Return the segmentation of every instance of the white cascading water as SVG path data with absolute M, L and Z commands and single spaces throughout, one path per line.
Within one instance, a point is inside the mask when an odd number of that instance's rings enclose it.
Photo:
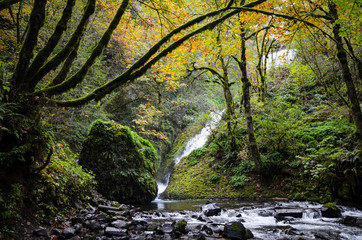
M 270 53 L 268 56 L 267 61 L 267 69 L 270 69 L 271 66 L 277 67 L 283 65 L 287 64 L 291 62 L 295 59 L 296 53 L 297 53 L 295 49 L 283 49 L 278 51 Z
M 174 158 L 174 165 L 175 165 L 184 157 L 188 155 L 194 150 L 202 147 L 206 142 L 213 129 L 214 129 L 221 119 L 223 111 L 219 111 L 217 112 L 211 112 L 210 115 L 211 119 L 199 133 L 189 140 L 189 141 L 186 145 L 182 153 Z M 158 194 L 156 199 L 165 191 L 168 185 L 171 172 L 168 172 L 164 178 L 166 182 L 157 182 L 158 188 Z
M 149 212 L 141 212 L 134 219 L 139 220 L 157 222 L 176 222 L 182 220 L 187 221 L 187 228 L 190 230 L 189 235 L 200 226 L 221 226 L 222 230 L 225 223 L 229 223 L 242 221 L 243 225 L 253 233 L 255 239 L 279 240 L 282 239 L 297 240 L 304 239 L 317 239 L 362 240 L 362 227 L 358 224 L 344 223 L 343 219 L 350 218 L 355 219 L 356 223 L 362 221 L 362 211 L 354 208 L 343 206 L 338 206 L 341 211 L 342 217 L 336 218 L 326 218 L 321 215 L 322 204 L 318 203 L 308 202 L 289 201 L 285 202 L 273 201 L 258 202 L 257 200 L 253 202 L 238 200 L 214 200 L 222 209 L 220 214 L 216 216 L 205 216 L 201 209 L 207 200 L 193 200 L 163 201 L 161 205 L 157 203 L 153 203 L 159 213 Z M 275 216 L 278 211 L 289 211 L 296 212 L 302 212 L 302 217 L 288 217 L 278 220 Z M 214 235 L 209 239 L 215 239 L 218 237 Z M 149 213 L 153 213 L 151 218 Z

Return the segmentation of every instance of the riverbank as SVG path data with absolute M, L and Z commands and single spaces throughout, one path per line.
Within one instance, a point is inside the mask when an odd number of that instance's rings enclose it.
M 234 238 L 238 239 L 250 239 L 255 240 L 266 239 L 270 240 L 277 239 L 339 239 L 358 240 L 362 239 L 362 211 L 344 206 L 338 206 L 341 214 L 336 217 L 325 215 L 322 204 L 309 202 L 288 201 L 284 199 L 261 199 L 252 201 L 238 200 L 215 200 L 211 203 L 204 200 L 185 200 L 181 201 L 171 200 L 158 200 L 146 205 L 136 207 L 107 200 L 97 193 L 88 205 L 66 216 L 62 216 L 52 220 L 48 225 L 28 227 L 20 239 L 70 239 L 74 240 L 99 239 L 214 239 L 227 239 L 230 233 L 226 230 L 230 225 L 246 227 L 244 238 Z
M 244 199 L 265 199 L 280 198 L 301 201 L 310 201 L 323 203 L 333 201 L 343 205 L 355 206 L 361 209 L 362 207 L 360 201 L 350 198 L 332 198 L 330 191 L 323 186 L 316 183 L 315 179 L 301 176 L 299 169 L 294 169 L 288 166 L 280 170 L 280 174 L 275 177 L 261 176 L 248 171 L 248 166 L 243 167 L 245 173 L 239 178 L 233 178 L 233 174 L 232 169 L 225 169 L 220 165 L 221 159 L 210 156 L 206 151 L 195 164 L 190 164 L 194 156 L 192 154 L 184 158 L 175 166 L 171 175 L 168 187 L 162 197 L 166 199 L 176 199 L 180 200 L 187 199 L 204 199 L 227 198 L 231 199 L 235 198 Z

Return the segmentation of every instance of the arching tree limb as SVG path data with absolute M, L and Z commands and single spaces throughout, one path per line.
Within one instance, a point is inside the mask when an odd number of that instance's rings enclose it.
M 95 10 L 95 4 L 96 0 L 88 0 L 87 4 L 84 10 L 83 16 L 78 25 L 72 36 L 63 49 L 57 54 L 42 66 L 32 79 L 30 80 L 32 85 L 35 87 L 42 78 L 46 75 L 52 70 L 54 70 L 66 59 L 83 36 L 89 21 L 89 19 Z
M 78 84 L 83 81 L 90 68 L 93 64 L 97 57 L 100 56 L 103 50 L 108 44 L 111 38 L 111 35 L 118 25 L 122 17 L 125 12 L 129 2 L 129 0 L 123 0 L 123 1 L 118 10 L 112 21 L 95 48 L 93 50 L 90 56 L 81 68 L 81 69 L 77 71 L 74 75 L 67 80 L 57 85 L 46 88 L 39 91 L 40 93 L 44 93 L 47 95 L 54 95 L 63 93 L 73 88 Z
M 48 58 L 58 43 L 67 27 L 69 21 L 72 15 L 72 11 L 76 0 L 67 0 L 67 3 L 65 8 L 64 9 L 62 16 L 57 25 L 52 35 L 49 39 L 46 45 L 37 55 L 30 66 L 27 71 L 26 76 L 27 79 L 31 79 L 37 71 L 41 68 L 43 64 Z M 35 83 L 30 82 L 29 85 L 29 91 L 32 91 L 34 88 L 36 83 L 34 82 Z
M 30 62 L 33 56 L 33 51 L 38 41 L 38 36 L 40 28 L 44 25 L 46 0 L 35 0 L 34 3 L 33 10 L 31 13 L 29 22 L 28 27 L 29 25 L 29 30 L 24 42 L 21 48 L 19 55 L 19 59 L 16 66 L 12 80 L 14 88 L 14 93 L 12 94 L 16 94 L 19 92 L 24 91 L 25 83 L 26 79 L 25 78 L 25 73 Z
M 239 10 L 235 10 L 222 17 L 184 36 L 170 45 L 153 58 L 149 60 L 153 54 L 149 51 L 155 52 L 160 46 L 156 49 L 153 46 L 141 59 L 147 63 L 134 72 L 130 71 L 135 69 L 135 65 L 138 65 L 140 60 L 139 60 L 130 68 L 118 77 L 103 85 L 95 90 L 89 94 L 83 97 L 77 99 L 66 101 L 55 101 L 58 105 L 63 106 L 73 106 L 71 107 L 82 105 L 94 99 L 100 99 L 114 90 L 120 86 L 130 81 L 133 81 L 141 76 L 157 62 L 162 58 L 166 56 L 178 47 L 183 43 L 192 37 L 202 32 L 207 30 L 212 29 L 220 23 L 231 17 L 239 12 Z M 150 56 L 146 60 L 145 56 Z M 154 45 L 159 45 L 159 42 Z M 190 23 L 185 23 L 188 25 Z

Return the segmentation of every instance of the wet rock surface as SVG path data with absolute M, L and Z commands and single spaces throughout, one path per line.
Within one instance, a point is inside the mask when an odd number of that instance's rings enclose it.
M 270 240 L 279 239 L 301 239 L 305 240 L 320 239 L 362 239 L 361 216 L 352 214 L 355 212 L 343 211 L 344 216 L 340 218 L 328 218 L 321 215 L 322 207 L 314 206 L 307 208 L 287 204 L 283 205 L 267 204 L 228 209 L 218 206 L 217 211 L 211 214 L 205 210 L 217 204 L 203 202 L 196 211 L 166 211 L 144 210 L 131 206 L 109 201 L 99 196 L 91 205 L 72 214 L 74 215 L 55 219 L 51 226 L 36 229 L 27 233 L 24 239 L 79 240 L 107 240 L 130 239 L 181 239 L 185 240 L 192 239 L 236 239 L 240 240 L 249 239 L 266 239 Z M 306 218 L 312 222 L 310 230 L 302 220 Z M 332 226 L 331 229 L 325 226 Z
M 216 216 L 220 214 L 221 213 L 221 209 L 220 206 L 219 206 L 215 203 L 207 203 L 206 205 L 202 206 L 202 212 L 203 212 L 205 216 Z

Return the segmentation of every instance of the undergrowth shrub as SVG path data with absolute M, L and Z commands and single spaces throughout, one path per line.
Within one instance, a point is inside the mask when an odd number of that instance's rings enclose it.
M 241 161 L 237 166 L 232 169 L 233 174 L 236 175 L 241 175 L 245 173 L 249 173 L 254 169 L 255 163 L 251 161 L 247 160 L 245 161 Z
M 240 175 L 242 176 L 232 176 L 232 177 L 230 182 L 232 186 L 236 188 L 245 186 L 248 181 L 248 178 L 244 175 Z
M 261 155 L 261 171 L 262 175 L 270 177 L 275 176 L 280 174 L 282 169 L 285 167 L 285 163 L 283 160 L 283 156 L 282 154 L 278 152 L 273 152 L 275 153 L 270 153 L 263 155 Z
M 191 152 L 188 156 L 188 163 L 192 166 L 197 164 L 204 155 L 205 155 L 206 151 L 204 147 L 202 147 L 197 149 L 196 149 Z
M 77 154 L 73 154 L 68 145 L 64 143 L 59 143 L 55 145 L 55 150 L 50 163 L 47 167 L 40 172 L 38 188 L 33 192 L 40 211 L 44 216 L 53 216 L 60 211 L 66 210 L 73 206 L 75 202 L 81 200 L 90 196 L 92 191 L 96 185 L 93 173 L 84 170 L 77 162 Z
M 359 180 L 361 177 L 362 162 L 360 161 L 356 138 L 353 134 L 353 125 L 345 120 L 332 120 L 316 122 L 308 122 L 296 129 L 296 135 L 300 140 L 298 144 L 300 151 L 298 156 L 295 157 L 300 161 L 301 171 L 301 177 L 310 178 L 321 186 L 324 186 L 335 197 L 344 198 L 348 198 L 353 195 L 357 196 L 360 185 Z
M 217 182 L 220 178 L 216 173 L 212 173 L 209 178 L 210 181 Z
M 261 153 L 265 153 L 278 152 L 285 154 L 293 155 L 296 149 L 294 144 L 297 140 L 295 137 L 294 129 L 299 125 L 304 113 L 298 105 L 292 104 L 281 99 L 273 104 L 272 103 L 264 105 L 265 110 L 255 117 L 255 125 L 258 142 Z
M 13 184 L 9 190 L 9 192 L 5 192 L 4 190 L 0 190 L 0 239 L 12 239 L 12 237 L 15 233 L 15 227 L 16 223 L 20 220 L 20 213 L 19 211 L 22 204 L 21 191 L 21 184 Z

